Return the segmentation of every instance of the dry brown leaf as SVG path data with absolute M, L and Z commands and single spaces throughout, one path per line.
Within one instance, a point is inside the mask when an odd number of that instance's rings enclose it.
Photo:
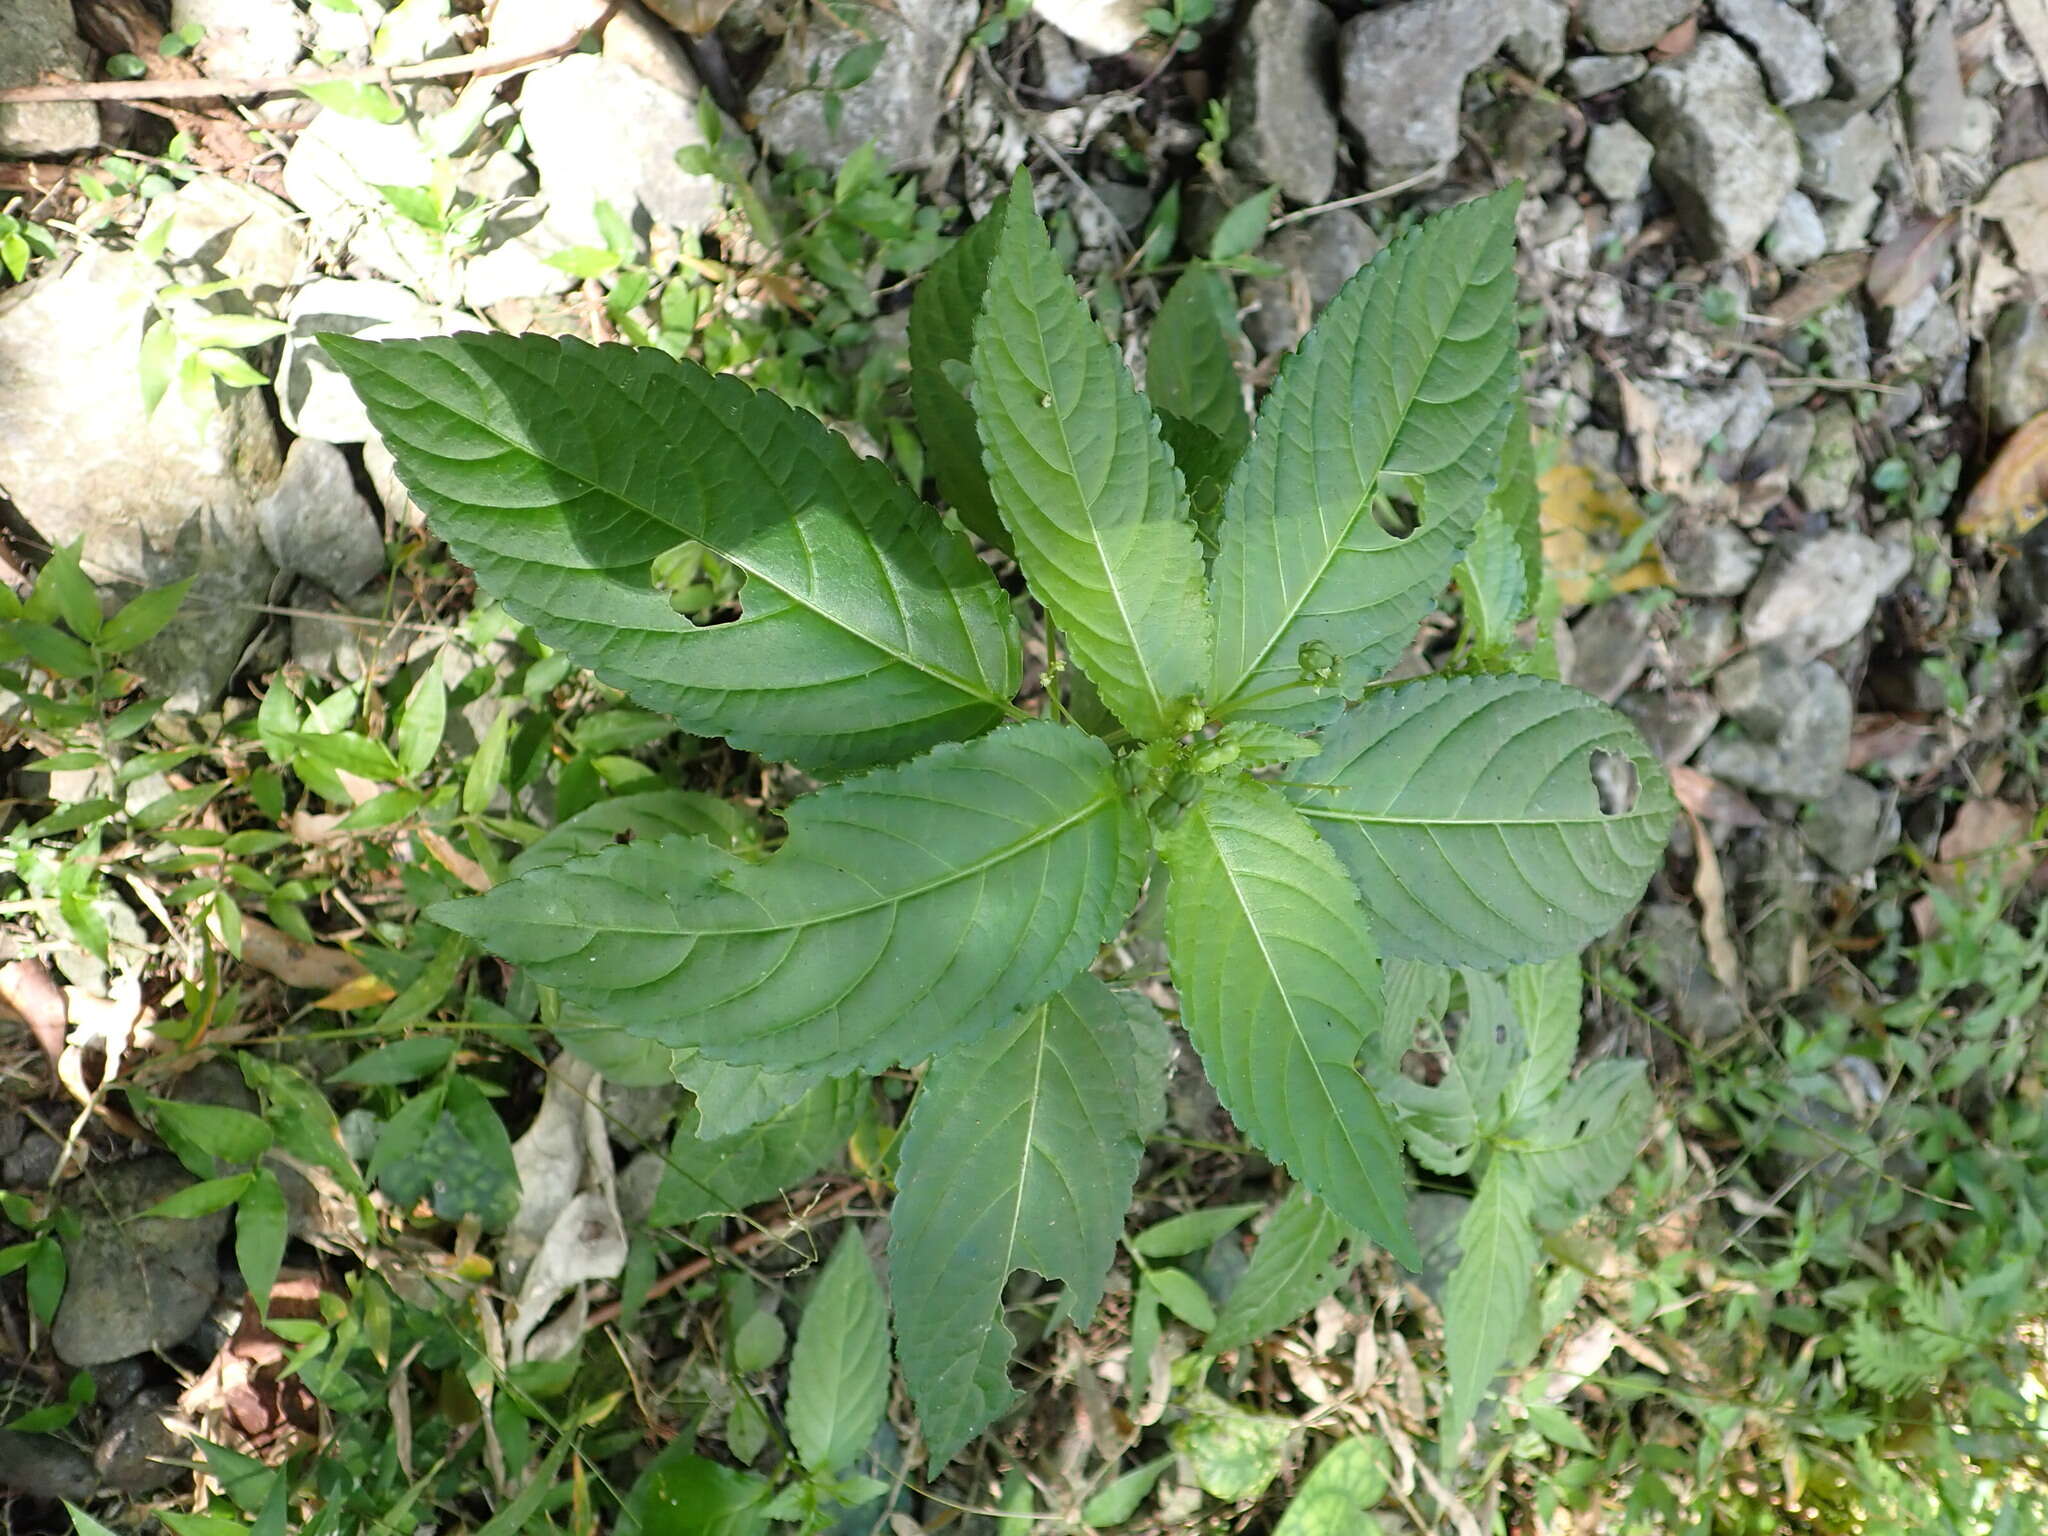
M 1609 595 L 1668 584 L 1669 577 L 1654 542 L 1646 543 L 1639 557 L 1625 569 L 1611 572 L 1608 568 L 1645 521 L 1633 498 L 1616 478 L 1574 463 L 1560 462 L 1539 475 L 1540 516 L 1545 560 L 1556 574 L 1560 597 L 1566 606 L 1580 606 L 1602 593 Z
M 1700 817 L 1689 810 L 1686 815 L 1692 831 L 1696 863 L 1692 892 L 1700 912 L 1701 935 L 1713 976 L 1731 994 L 1741 997 L 1742 974 L 1739 956 L 1730 932 L 1726 887 L 1713 842 Z
M 1895 757 L 1910 750 L 1924 738 L 1934 733 L 1935 726 L 1892 713 L 1859 714 L 1853 722 L 1848 768 L 1852 772 L 1859 771 L 1872 762 Z
M 1874 302 L 1885 308 L 1898 308 L 1919 295 L 1933 282 L 1956 236 L 1957 222 L 1954 214 L 1938 217 L 1918 215 L 1906 220 L 1897 233 L 1874 254 L 1865 278 L 1865 288 Z
M 57 1065 L 64 1049 L 67 1029 L 67 1005 L 63 994 L 40 959 L 16 960 L 0 968 L 0 1004 L 21 1019 L 53 1067 Z
M 1960 534 L 1990 540 L 2020 538 L 2048 515 L 2048 412 L 2042 412 L 2012 435 L 1973 489 L 1955 526 Z
M 1667 773 L 1676 798 L 1690 814 L 1701 819 L 1740 828 L 1761 827 L 1767 822 L 1765 816 L 1747 796 L 1707 774 L 1684 764 L 1668 765 Z
M 416 835 L 422 843 L 447 870 L 471 890 L 480 893 L 488 892 L 492 887 L 491 877 L 478 862 L 460 852 L 441 834 L 430 829 L 422 829 Z
M 2030 808 L 2007 801 L 1992 799 L 1976 799 L 1963 803 L 1938 844 L 1938 855 L 1944 866 L 1956 866 L 1988 855 L 2012 851 L 2031 839 L 2034 813 Z
M 2048 79 L 2048 0 L 2004 0 L 2005 10 L 2015 29 L 2019 32 L 2043 77 Z
M 393 999 L 396 995 L 395 989 L 373 974 L 365 972 L 317 999 L 313 1006 L 324 1011 L 346 1012 L 380 1005 Z
M 1999 220 L 2014 251 L 2017 264 L 2032 277 L 2048 279 L 2048 155 L 2016 164 L 2005 170 L 1974 205 L 1979 216 Z
M 1809 265 L 1792 288 L 1773 301 L 1764 311 L 1765 318 L 1782 327 L 1797 326 L 1851 292 L 1864 280 L 1871 260 L 1868 251 L 1850 251 L 1827 256 Z
M 243 961 L 296 988 L 329 993 L 359 980 L 368 973 L 360 962 L 340 949 L 311 943 L 294 938 L 262 921 L 245 915 L 243 919 Z

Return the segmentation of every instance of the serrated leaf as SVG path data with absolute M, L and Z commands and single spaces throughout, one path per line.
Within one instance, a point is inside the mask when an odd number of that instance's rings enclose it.
M 900 1139 L 899 1191 L 891 1215 L 890 1280 L 899 1365 L 917 1410 L 931 1462 L 941 1465 L 1014 1399 L 1007 1371 L 1014 1340 L 1002 1317 L 1003 1292 L 1013 1270 L 1025 1267 L 1068 1288 L 1067 1315 L 1083 1321 L 1092 1316 L 1114 1253 L 1145 1138 L 1159 1121 L 1166 1049 L 1164 1030 L 1150 1007 L 1084 974 L 1032 1012 L 937 1059 L 928 1072 Z
M 1170 1431 L 1170 1443 L 1185 1456 L 1197 1484 L 1214 1498 L 1230 1503 L 1258 1498 L 1281 1469 L 1294 1427 L 1293 1421 L 1277 1415 L 1250 1412 L 1199 1389 L 1188 1397 L 1186 1416 Z
M 1604 933 L 1639 900 L 1649 877 L 1660 865 L 1676 805 L 1662 769 L 1626 717 L 1574 689 L 1527 675 L 1427 679 L 1380 689 L 1325 733 L 1322 755 L 1291 773 L 1287 792 L 1341 859 L 1362 892 L 1382 945 L 1392 955 L 1494 969 L 1573 953 Z M 1594 775 L 1596 753 L 1626 760 L 1637 776 L 1634 802 L 1608 813 Z
M 329 335 L 322 343 L 353 384 L 433 526 L 492 594 L 547 642 L 689 730 L 821 769 L 843 770 L 904 757 L 936 742 L 973 735 L 996 722 L 1019 679 L 1015 623 L 993 575 L 880 462 L 860 458 L 841 435 L 772 396 L 649 348 L 602 347 L 549 337 L 482 334 L 374 343 Z M 651 578 L 655 557 L 692 539 L 746 576 L 740 619 L 700 629 L 678 613 Z
M 1185 704 L 1199 692 L 1209 671 L 1210 619 L 1203 597 L 1203 561 L 1178 478 L 1152 412 L 1058 262 L 1031 202 L 1029 184 L 1020 179 L 1005 211 L 974 337 L 974 409 L 995 500 L 1030 585 L 1118 720 L 1143 740 L 1178 735 Z
M 1284 362 L 1226 494 L 1213 590 L 1217 613 L 1216 673 L 1208 697 L 1227 711 L 1305 727 L 1329 718 L 1398 656 L 1441 590 L 1483 510 L 1495 477 L 1515 390 L 1513 215 L 1518 193 L 1513 189 L 1450 210 L 1395 241 L 1340 291 L 1300 349 Z M 1421 524 L 1401 539 L 1375 518 L 1375 502 L 1399 485 L 1419 502 Z M 1304 648 L 1325 649 L 1336 667 L 1335 686 L 1318 690 L 1304 681 Z
M 698 1110 L 694 1105 L 679 1115 L 649 1220 L 656 1225 L 682 1225 L 708 1215 L 739 1211 L 770 1198 L 808 1178 L 836 1158 L 857 1125 L 866 1086 L 852 1077 L 824 1081 L 788 1108 L 736 1134 L 715 1138 L 702 1137 Z
M 1546 1229 L 1566 1226 L 1597 1204 L 1628 1174 L 1646 1129 L 1652 1102 L 1642 1061 L 1607 1060 L 1592 1062 L 1579 1077 L 1507 1129 L 1515 1148 L 1511 1155 L 1527 1185 L 1533 1218 Z
M 1119 1525 L 1130 1518 L 1176 1458 L 1169 1454 L 1157 1458 L 1119 1476 L 1088 1499 L 1081 1510 L 1082 1524 L 1096 1528 Z
M 486 895 L 432 908 L 435 921 L 487 939 L 494 951 L 624 1029 L 734 1063 L 823 1072 L 874 1070 L 918 1061 L 1041 1000 L 1087 962 L 1126 916 L 1134 896 L 1142 836 L 1101 742 L 1071 728 L 1029 721 L 821 791 L 793 804 L 782 850 L 759 864 L 737 859 L 696 838 L 643 839 L 505 882 Z
M 1340 1256 L 1353 1230 L 1303 1187 L 1288 1193 L 1260 1234 L 1246 1270 L 1233 1287 L 1206 1341 L 1207 1349 L 1218 1352 L 1233 1349 L 1294 1322 L 1335 1291 L 1356 1264 Z
M 785 1415 L 791 1440 L 804 1467 L 816 1477 L 829 1477 L 846 1468 L 866 1448 L 887 1407 L 889 1375 L 889 1336 L 884 1299 L 859 1230 L 850 1227 L 838 1244 L 804 1306 L 791 1361 Z
M 522 851 L 509 866 L 513 877 L 560 864 L 620 844 L 679 835 L 701 837 L 735 853 L 758 847 L 761 829 L 755 817 L 745 808 L 700 791 L 662 790 L 623 796 L 593 804 L 554 827 Z
M 1272 1532 L 1274 1536 L 1350 1536 L 1373 1529 L 1367 1512 L 1384 1497 L 1388 1486 L 1389 1453 L 1381 1440 L 1360 1436 L 1339 1442 L 1324 1454 L 1305 1480 Z
M 1184 1024 L 1226 1109 L 1248 1138 L 1353 1225 L 1362 1228 L 1413 1269 L 1420 1260 L 1405 1217 L 1403 1165 L 1392 1125 L 1355 1061 L 1380 1018 L 1381 998 L 1377 948 L 1351 885 L 1332 854 L 1272 787 L 1242 779 L 1210 782 L 1160 848 L 1168 869 L 1167 932 Z
M 982 455 L 973 406 L 956 381 L 955 372 L 971 369 L 975 321 L 981 310 L 1007 195 L 935 262 L 918 282 L 911 305 L 908 346 L 913 407 L 940 492 L 965 525 L 985 542 L 1007 550 L 1010 537 L 997 513 Z
M 735 1066 L 689 1052 L 677 1052 L 671 1075 L 694 1093 L 699 1120 L 698 1134 L 708 1140 L 731 1136 L 762 1123 L 799 1101 L 823 1080 L 816 1072 L 787 1073 L 757 1066 Z
M 1504 1118 L 1510 1123 L 1535 1109 L 1567 1080 L 1576 1057 L 1581 1021 L 1581 978 L 1578 956 L 1568 955 L 1542 965 L 1518 966 L 1508 971 L 1505 979 L 1527 1052 L 1514 1075 L 1504 1099 Z
M 1171 448 L 1199 522 L 1205 523 L 1220 507 L 1222 493 L 1252 434 L 1232 344 L 1240 334 L 1234 290 L 1228 277 L 1214 267 L 1191 265 L 1168 292 L 1147 340 L 1146 395 L 1160 417 L 1162 434 Z
M 754 1536 L 769 1529 L 768 1506 L 775 1489 L 762 1477 L 716 1463 L 691 1452 L 689 1439 L 679 1439 L 648 1465 L 636 1480 L 621 1509 L 616 1536 Z
M 1502 1158 L 1489 1167 L 1458 1229 L 1461 1256 L 1446 1285 L 1443 1302 L 1449 1397 L 1441 1430 L 1441 1449 L 1446 1462 L 1455 1458 L 1458 1441 L 1491 1382 L 1507 1360 L 1527 1311 L 1540 1254 L 1526 1184 L 1512 1163 Z

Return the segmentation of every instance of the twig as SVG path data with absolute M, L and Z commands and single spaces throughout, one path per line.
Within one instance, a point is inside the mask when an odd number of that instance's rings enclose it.
M 132 101 L 178 99 L 236 99 L 302 91 L 308 86 L 335 84 L 394 84 L 464 75 L 503 74 L 531 69 L 575 51 L 586 34 L 602 30 L 623 0 L 612 0 L 597 21 L 539 53 L 485 49 L 457 57 L 410 64 L 316 71 L 298 75 L 223 80 L 181 79 L 49 83 L 0 89 L 0 104 L 65 101 Z
M 781 1239 L 811 1223 L 834 1215 L 868 1189 L 866 1183 L 853 1183 L 841 1187 L 824 1196 L 802 1214 L 774 1227 L 761 1227 L 740 1235 L 723 1249 L 726 1254 L 739 1254 Z M 711 1269 L 719 1256 L 707 1254 L 691 1260 L 662 1276 L 648 1287 L 644 1300 L 652 1300 L 696 1279 Z M 606 1326 L 619 1318 L 623 1301 L 615 1300 L 599 1307 L 590 1314 L 585 1327 L 593 1330 Z
M 1443 174 L 1450 162 L 1442 162 L 1382 188 L 1299 209 L 1271 220 L 1267 227 L 1268 231 L 1329 212 L 1384 200 L 1423 184 Z

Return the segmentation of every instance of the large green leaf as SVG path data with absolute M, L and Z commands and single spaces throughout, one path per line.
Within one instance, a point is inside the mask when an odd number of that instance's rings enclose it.
M 785 1417 L 791 1440 L 805 1469 L 817 1477 L 828 1477 L 848 1467 L 867 1446 L 886 1410 L 889 1378 L 889 1336 L 884 1298 L 859 1230 L 847 1229 L 805 1303 L 790 1364 Z
M 1540 1254 L 1530 1212 L 1530 1195 L 1518 1168 L 1506 1160 L 1497 1160 L 1488 1170 L 1458 1229 L 1460 1258 L 1446 1285 L 1443 1306 L 1450 1395 L 1442 1430 L 1442 1447 L 1446 1461 L 1454 1457 L 1458 1440 L 1491 1381 L 1505 1363 L 1526 1316 Z
M 410 491 L 459 558 L 541 638 L 690 730 L 825 770 L 897 760 L 934 743 L 977 733 L 997 721 L 1020 676 L 1015 632 L 1003 594 L 962 537 L 945 529 L 881 463 L 863 458 L 817 419 L 743 383 L 648 349 L 594 347 L 568 339 L 484 334 L 373 343 L 329 335 L 322 343 L 355 386 Z M 741 618 L 700 628 L 678 614 L 650 577 L 655 557 L 695 540 L 745 575 Z
M 1245 1272 L 1234 1285 L 1204 1343 L 1211 1352 L 1232 1349 L 1294 1322 L 1331 1294 L 1356 1264 L 1341 1254 L 1354 1231 L 1304 1187 L 1291 1190 L 1261 1232 Z
M 1177 474 L 1152 412 L 1057 261 L 1026 184 L 1020 180 L 1006 207 L 975 340 L 974 406 L 995 499 L 1030 585 L 1114 714 L 1134 735 L 1148 739 L 1182 734 L 1179 722 L 1208 675 L 1212 624 L 1203 597 L 1204 565 Z
M 1185 1025 L 1224 1106 L 1249 1139 L 1353 1225 L 1369 1233 L 1413 1269 L 1420 1259 L 1406 1221 L 1403 1165 L 1392 1125 L 1356 1063 L 1382 1012 L 1378 953 L 1356 894 L 1334 856 L 1276 790 L 1249 778 L 1211 781 L 1160 847 L 1169 868 L 1166 930 Z
M 1284 362 L 1226 494 L 1214 585 L 1217 625 L 1213 702 L 1227 711 L 1304 727 L 1328 718 L 1396 658 L 1436 599 L 1479 518 L 1496 475 L 1515 390 L 1513 218 L 1518 192 L 1510 189 L 1441 214 L 1393 243 L 1340 291 L 1300 349 Z M 1397 489 L 1419 504 L 1420 524 L 1404 538 L 1381 526 L 1374 504 Z M 1320 689 L 1305 678 L 1317 672 L 1335 675 Z
M 898 1192 L 891 1214 L 890 1271 L 899 1364 L 919 1416 L 930 1459 L 943 1463 L 1014 1399 L 1007 1368 L 1015 1340 L 1002 1320 L 1003 1293 L 1011 1273 L 1021 1266 L 1068 1287 L 1068 1314 L 1084 1321 L 1094 1312 L 1121 1230 L 1144 1139 L 1159 1121 L 1166 1046 L 1164 1032 L 1150 1007 L 1084 974 L 1027 1016 L 938 1058 L 928 1072 L 902 1132 Z
M 1298 767 L 1287 790 L 1339 856 L 1362 891 L 1382 945 L 1389 954 L 1494 969 L 1571 953 L 1605 932 L 1635 905 L 1662 856 L 1676 807 L 1665 774 L 1630 722 L 1615 710 L 1560 684 L 1523 675 L 1426 679 L 1378 690 L 1325 734 L 1322 755 Z M 1633 802 L 1603 808 L 1595 761 L 1636 775 Z
M 794 803 L 783 849 L 762 862 L 745 862 L 692 837 L 640 840 L 505 882 L 486 895 L 433 908 L 436 920 L 485 939 L 496 953 L 629 1031 L 731 1062 L 819 1072 L 870 1071 L 920 1060 L 1043 999 L 1088 961 L 1122 922 L 1134 897 L 1143 835 L 1101 742 L 1069 727 L 1028 721 L 829 788 Z
M 1006 200 L 999 198 L 988 214 L 945 252 L 918 281 L 911 307 L 909 327 L 910 387 L 917 421 L 940 492 L 966 526 L 985 541 L 1007 550 L 1010 538 L 997 513 L 981 451 L 973 407 L 957 381 L 960 371 L 971 368 L 975 322 L 981 310 Z

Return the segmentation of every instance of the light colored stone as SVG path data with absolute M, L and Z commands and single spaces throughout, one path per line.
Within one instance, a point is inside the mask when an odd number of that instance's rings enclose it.
M 173 0 L 171 11 L 173 28 L 199 25 L 205 32 L 194 54 L 208 76 L 221 79 L 258 78 L 288 74 L 303 53 L 310 29 L 309 16 L 289 0 Z
M 1715 679 L 1715 697 L 1742 729 L 1739 733 L 1718 735 L 1702 748 L 1696 761 L 1703 772 L 1741 789 L 1811 801 L 1831 793 L 1847 765 L 1854 705 L 1842 679 L 1822 661 L 1794 662 L 1770 646 L 1748 651 L 1725 666 Z
M 75 81 L 86 79 L 89 54 L 77 33 L 70 0 L 0 0 L 0 88 L 42 83 L 46 76 Z M 59 157 L 93 147 L 100 137 L 98 112 L 91 102 L 33 102 L 0 106 L 0 156 Z
M 1910 544 L 1900 539 L 1877 540 L 1853 530 L 1837 529 L 1777 552 L 1751 591 L 1743 611 L 1744 634 L 1753 645 L 1773 645 L 1795 661 L 1805 662 L 1854 638 L 1870 623 L 1878 601 L 1901 582 L 1911 566 Z
M 1899 9 L 1894 0 L 1814 0 L 1812 12 L 1824 35 L 1829 59 L 1837 81 L 1837 93 L 1858 108 L 1869 108 L 1898 84 L 1904 69 Z
M 1342 116 L 1365 143 L 1369 180 L 1382 185 L 1453 158 L 1459 147 L 1459 114 L 1464 78 L 1497 52 L 1506 40 L 1538 31 L 1525 0 L 1405 0 L 1400 4 L 1368 11 L 1345 23 L 1338 38 Z
M 1646 72 L 1648 65 L 1646 59 L 1634 54 L 1612 55 L 1589 54 L 1572 59 L 1562 67 L 1566 86 L 1574 95 L 1583 99 L 1598 96 L 1634 82 Z
M 1570 625 L 1569 665 L 1564 671 L 1565 680 L 1578 689 L 1609 702 L 1618 699 L 1642 673 L 1650 660 L 1650 632 L 1655 613 L 1650 605 L 1623 596 L 1590 607 Z
M 371 280 L 325 278 L 308 283 L 295 293 L 285 318 L 291 326 L 278 376 L 277 395 L 281 417 L 294 434 L 334 443 L 362 442 L 372 434 L 370 423 L 351 385 L 319 348 L 313 337 L 327 331 L 374 340 L 418 337 L 484 329 L 473 317 L 436 309 L 399 284 Z
M 1795 191 L 1788 194 L 1764 241 L 1766 252 L 1780 267 L 1794 269 L 1805 266 L 1828 253 L 1827 231 L 1815 204 L 1803 193 Z
M 288 450 L 282 472 L 273 490 L 256 506 L 265 547 L 280 569 L 310 578 L 337 596 L 349 597 L 361 589 L 384 568 L 384 545 L 369 506 L 357 491 L 350 466 L 338 448 L 315 438 L 298 438 Z
M 1232 130 L 1226 148 L 1235 165 L 1259 180 L 1278 185 L 1285 197 L 1309 205 L 1328 200 L 1335 179 L 1338 129 L 1335 111 L 1319 86 L 1320 75 L 1335 47 L 1336 23 L 1320 0 L 1255 0 L 1238 34 L 1228 85 Z
M 194 584 L 179 615 L 138 657 L 141 671 L 181 710 L 205 708 L 226 683 L 275 573 L 259 536 L 253 503 L 274 483 L 280 468 L 276 435 L 258 391 L 222 391 L 203 415 L 189 414 L 174 389 L 152 414 L 145 410 L 134 361 L 159 292 L 173 275 L 137 256 L 102 247 L 83 252 L 67 267 L 0 295 L 0 490 L 51 546 L 82 539 L 86 570 L 98 583 L 152 588 L 189 576 Z
M 228 279 L 241 283 L 250 298 L 273 303 L 296 281 L 307 260 L 305 227 L 290 206 L 259 188 L 218 175 L 200 175 L 180 188 L 175 197 L 159 201 L 170 224 L 164 243 L 164 257 L 182 279 L 194 282 Z
M 1747 590 L 1762 562 L 1762 554 L 1739 528 L 1706 515 L 1679 515 L 1665 525 L 1659 541 L 1674 590 L 1690 596 L 1736 596 Z
M 1697 690 L 1664 688 L 1627 694 L 1618 707 L 1634 722 L 1659 760 L 1667 765 L 1685 763 L 1696 754 L 1712 734 L 1722 715 L 1711 694 Z
M 1841 775 L 1832 792 L 1805 807 L 1799 820 L 1800 831 L 1811 851 L 1839 874 L 1853 878 L 1864 874 L 1898 843 L 1901 825 L 1896 798 L 1854 774 Z
M 1629 113 L 1655 146 L 1653 174 L 1671 197 L 1693 242 L 1709 259 L 1730 259 L 1748 254 L 1776 218 L 1799 175 L 1799 146 L 1789 124 L 1771 105 L 1756 66 L 1732 38 L 1709 33 L 1686 55 L 1655 68 L 1629 92 Z
M 1150 0 L 1033 0 L 1032 12 L 1091 54 L 1116 55 L 1128 52 L 1153 36 L 1144 18 Z
M 748 107 L 759 121 L 763 147 L 784 158 L 800 154 L 812 162 L 835 168 L 865 142 L 872 140 L 883 162 L 899 170 L 924 167 L 935 153 L 946 77 L 976 19 L 974 0 L 900 0 L 897 4 L 853 7 L 859 28 L 836 23 L 829 9 L 815 10 L 803 35 L 791 34 L 748 99 Z M 807 85 L 814 67 L 818 81 L 828 81 L 839 61 L 869 38 L 887 44 L 880 60 L 866 82 L 838 94 L 842 109 L 836 128 L 826 121 L 824 93 Z
M 1579 26 L 1593 46 L 1604 52 L 1616 54 L 1638 52 L 1648 48 L 1697 11 L 1700 0 L 1583 0 L 1578 11 Z
M 1913 147 L 1923 155 L 1959 146 L 1968 131 L 1968 107 L 1950 7 L 1941 5 L 1932 13 L 1915 46 L 1912 65 L 1904 77 L 1903 86 Z
M 1856 436 L 1854 412 L 1843 401 L 1833 401 L 1816 414 L 1805 460 L 1793 477 L 1801 500 L 1809 511 L 1824 516 L 1835 516 L 1849 509 L 1862 475 L 1862 459 Z
M 2009 305 L 1996 316 L 1972 372 L 1973 393 L 1995 436 L 2012 433 L 2048 407 L 2048 313 L 2040 302 L 2025 299 Z
M 1806 191 L 1838 203 L 1852 203 L 1867 196 L 1890 157 L 1891 146 L 1887 134 L 1868 113 L 1859 111 L 1840 101 L 1822 101 L 1803 106 L 1792 113 L 1792 121 L 1799 140 L 1801 157 L 1800 185 Z
M 1623 119 L 1596 124 L 1588 136 L 1585 164 L 1587 178 L 1608 201 L 1618 203 L 1631 201 L 1642 193 L 1647 186 L 1653 151 L 1649 140 Z
M 1825 44 L 1820 29 L 1783 0 L 1714 0 L 1714 12 L 1725 28 L 1750 46 L 1770 83 L 1772 94 L 1779 105 L 1787 108 L 1825 96 L 1832 85 Z
M 384 186 L 412 188 L 429 186 L 437 174 L 434 159 L 409 121 L 386 124 L 323 109 L 299 132 L 285 160 L 282 176 L 285 197 L 303 212 L 312 231 L 328 244 L 346 252 L 353 264 L 409 286 L 446 293 L 453 287 L 452 271 L 428 232 L 398 215 L 377 188 Z M 443 107 L 450 98 L 441 88 L 415 88 L 411 96 L 417 110 Z

